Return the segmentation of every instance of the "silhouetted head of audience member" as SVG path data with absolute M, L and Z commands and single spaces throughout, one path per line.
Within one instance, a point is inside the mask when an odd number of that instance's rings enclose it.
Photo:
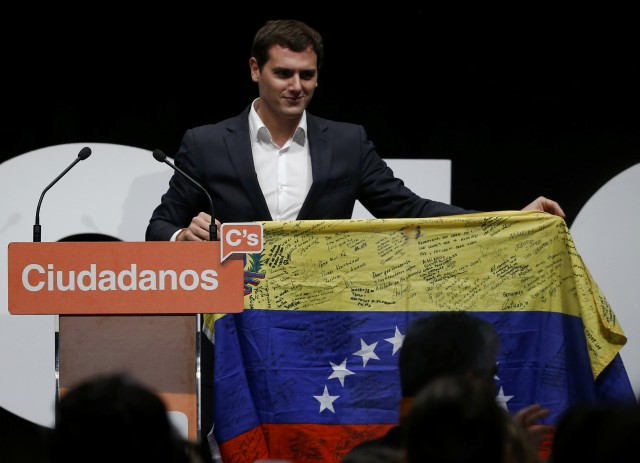
M 392 427 L 385 435 L 358 444 L 346 456 L 370 447 L 400 448 L 402 432 L 405 427 L 408 414 L 412 411 L 416 395 L 424 388 L 444 377 L 462 379 L 470 383 L 467 387 L 484 389 L 484 397 L 490 399 L 491 405 L 486 404 L 493 414 L 497 408 L 503 417 L 503 443 L 504 459 L 495 461 L 514 463 L 534 463 L 538 457 L 537 446 L 541 439 L 554 426 L 537 424 L 549 414 L 548 410 L 538 404 L 533 404 L 520 410 L 513 416 L 499 405 L 496 399 L 497 390 L 495 378 L 497 374 L 497 362 L 500 349 L 500 339 L 498 331 L 490 322 L 469 312 L 452 311 L 435 313 L 416 319 L 408 326 L 399 356 L 399 372 L 402 397 L 399 426 Z M 459 458 L 467 458 L 462 453 Z
M 357 449 L 347 454 L 341 461 L 341 463 L 404 463 L 401 458 L 401 454 L 399 450 L 393 448 L 380 446 L 373 446 L 369 447 L 365 447 Z
M 621 404 L 581 404 L 568 408 L 558 420 L 548 463 L 572 463 L 578 461 L 617 462 L 630 461 L 637 461 L 640 457 L 640 407 Z
M 190 462 L 187 453 L 188 443 L 177 434 L 169 419 L 165 404 L 157 395 L 125 375 L 118 374 L 97 377 L 80 384 L 63 395 L 56 406 L 56 422 L 51 454 L 53 463 L 69 463 L 80 462 L 103 463 L 126 462 L 185 463 Z
M 0 462 L 5 463 L 11 463 L 15 462 L 24 463 L 49 463 L 49 454 L 48 452 L 53 429 L 33 422 L 16 414 L 0 406 Z
M 416 395 L 413 405 L 405 419 L 403 427 L 403 447 L 407 463 L 453 463 L 502 462 L 507 448 L 507 425 L 510 418 L 498 404 L 492 391 L 480 382 L 463 374 L 454 376 L 446 375 L 433 379 Z
M 500 340 L 498 332 L 492 324 L 483 319 L 462 311 L 440 312 L 414 320 L 408 327 L 399 357 L 399 368 L 402 397 L 412 397 L 429 382 L 442 375 L 472 375 L 495 388 L 495 376 L 497 372 L 497 358 L 500 348 Z

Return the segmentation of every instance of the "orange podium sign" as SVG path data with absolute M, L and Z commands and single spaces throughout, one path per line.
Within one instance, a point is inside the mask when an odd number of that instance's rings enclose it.
M 243 311 L 243 259 L 231 258 L 221 262 L 220 242 L 12 242 L 8 248 L 8 309 L 11 314 L 182 314 L 205 313 L 235 313 Z

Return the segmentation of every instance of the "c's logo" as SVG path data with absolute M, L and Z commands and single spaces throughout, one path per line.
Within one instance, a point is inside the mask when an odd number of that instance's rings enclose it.
M 221 240 L 221 244 L 220 248 L 221 254 L 221 263 L 232 254 L 245 253 L 243 254 L 258 253 L 263 250 L 263 225 L 260 223 L 225 223 L 220 226 Z

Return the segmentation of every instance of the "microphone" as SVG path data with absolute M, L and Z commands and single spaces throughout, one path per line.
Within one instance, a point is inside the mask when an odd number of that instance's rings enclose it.
M 215 222 L 214 210 L 212 198 L 205 188 L 199 183 L 183 171 L 168 160 L 166 155 L 162 150 L 157 149 L 153 151 L 153 157 L 159 162 L 164 163 L 168 165 L 177 172 L 178 172 L 182 175 L 203 192 L 207 197 L 209 201 L 210 205 L 211 220 L 210 229 L 210 241 L 217 241 L 217 228 Z
M 90 156 L 92 152 L 89 147 L 83 147 L 80 151 L 77 158 L 59 175 L 45 188 L 41 195 L 37 206 L 35 218 L 35 223 L 33 227 L 33 242 L 41 242 L 41 227 L 39 221 L 39 216 L 41 204 L 44 196 L 47 191 L 59 180 L 72 168 L 79 162 L 86 159 Z

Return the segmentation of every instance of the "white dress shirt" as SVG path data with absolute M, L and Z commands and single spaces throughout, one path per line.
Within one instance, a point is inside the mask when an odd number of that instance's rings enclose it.
M 251 143 L 254 163 L 259 183 L 269 209 L 272 219 L 279 221 L 296 219 L 312 183 L 311 161 L 307 137 L 306 110 L 303 114 L 301 120 L 292 137 L 281 147 L 275 144 L 270 133 L 256 112 L 254 104 L 250 105 L 249 122 Z

